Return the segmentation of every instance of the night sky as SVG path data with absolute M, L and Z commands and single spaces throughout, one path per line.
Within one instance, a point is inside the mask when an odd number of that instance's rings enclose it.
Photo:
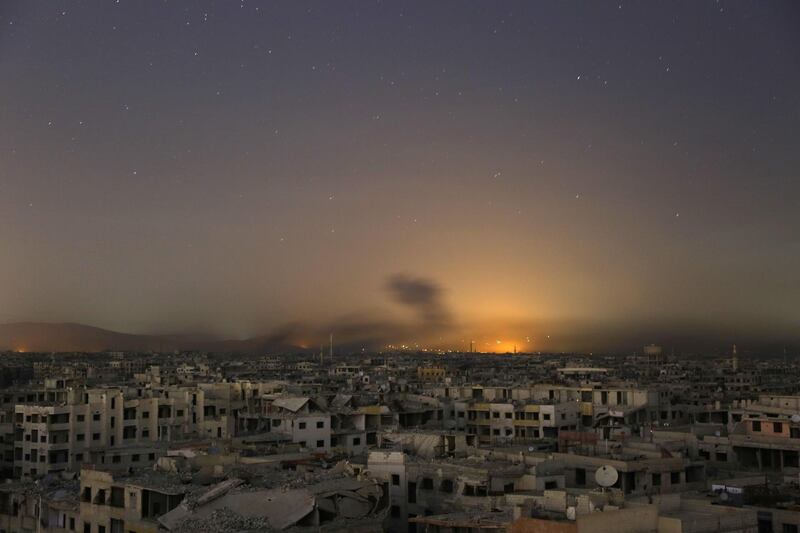
M 462 347 L 473 339 L 488 350 L 612 349 L 641 342 L 672 343 L 701 339 L 717 345 L 795 342 L 800 336 L 800 7 L 797 1 L 567 2 L 119 1 L 3 0 L 0 4 L 0 321 L 77 322 L 127 332 L 203 332 L 239 339 L 299 323 L 295 341 L 318 345 L 332 331 L 355 340 L 365 335 L 380 342 Z

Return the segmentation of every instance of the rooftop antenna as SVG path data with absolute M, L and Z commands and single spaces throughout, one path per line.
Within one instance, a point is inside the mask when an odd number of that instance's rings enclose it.
M 330 336 L 330 342 L 329 353 L 329 357 L 332 362 L 333 359 L 333 351 L 334 347 L 333 342 L 333 334 L 331 331 Z

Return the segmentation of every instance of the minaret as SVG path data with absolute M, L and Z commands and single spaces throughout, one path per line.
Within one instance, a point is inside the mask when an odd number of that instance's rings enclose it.
M 734 372 L 738 371 L 738 361 L 737 348 L 735 344 L 733 346 L 731 362 L 732 368 Z

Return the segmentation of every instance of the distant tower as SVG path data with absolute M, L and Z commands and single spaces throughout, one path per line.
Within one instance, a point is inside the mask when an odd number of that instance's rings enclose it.
M 333 360 L 333 334 L 331 331 L 330 336 L 329 356 L 330 361 L 332 362 Z
M 734 372 L 738 371 L 738 361 L 737 348 L 735 344 L 733 346 L 732 352 L 731 365 Z
M 646 362 L 648 367 L 652 368 L 654 366 L 659 368 L 661 361 L 662 350 L 663 351 L 662 347 L 654 344 L 651 344 L 644 347 L 643 352 L 646 358 Z

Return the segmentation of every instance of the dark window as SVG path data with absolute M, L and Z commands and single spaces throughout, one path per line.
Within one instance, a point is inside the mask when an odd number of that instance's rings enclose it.
M 299 429 L 306 429 L 306 423 L 304 422 L 299 422 Z
M 782 423 L 778 422 L 774 422 L 776 423 L 773 423 L 773 432 L 776 433 L 782 433 L 783 431 L 782 427 Z
M 752 430 L 755 432 L 760 432 L 761 430 L 761 422 L 759 421 L 753 421 L 752 424 Z
M 417 497 L 416 490 L 416 483 L 410 481 L 407 485 L 407 499 L 408 503 L 416 503 L 416 495 Z
M 400 476 L 396 474 L 392 474 L 391 478 L 392 484 L 392 485 L 397 486 L 401 485 L 400 484 Z
M 662 486 L 661 485 L 661 474 L 659 473 L 654 473 L 652 476 L 652 485 L 656 487 Z
M 93 413 L 93 420 L 95 421 L 99 421 L 101 419 L 101 415 L 99 413 L 95 413 L 94 415 Z
M 324 421 L 319 421 L 316 423 L 316 427 L 319 428 L 324 428 Z
M 452 480 L 448 479 L 443 479 L 440 486 L 440 491 L 446 493 L 452 493 L 454 489 L 454 484 Z
M 673 484 L 679 484 L 680 482 L 680 472 L 671 472 L 670 475 L 670 483 Z
M 320 448 L 324 447 L 325 443 L 325 441 L 323 440 L 317 440 L 316 446 L 318 447 L 316 448 Z
M 124 489 L 121 487 L 111 487 L 111 495 L 110 506 L 120 508 L 124 507 Z

